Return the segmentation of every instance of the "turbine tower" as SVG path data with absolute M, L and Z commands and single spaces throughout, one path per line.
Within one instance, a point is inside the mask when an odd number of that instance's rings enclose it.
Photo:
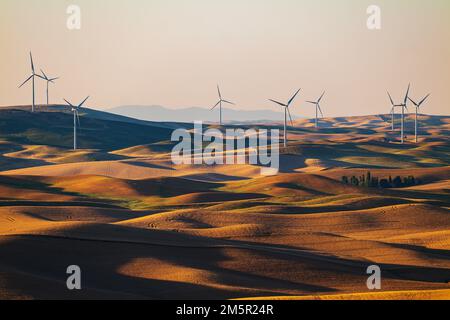
M 291 116 L 289 108 L 292 103 L 300 91 L 302 89 L 299 89 L 288 102 L 287 104 L 279 102 L 275 100 L 269 99 L 269 101 L 273 102 L 283 107 L 284 107 L 284 147 L 288 146 L 287 145 L 287 118 L 288 114 L 291 122 L 291 125 L 293 125 L 293 121 Z
M 391 109 L 391 131 L 393 132 L 395 128 L 394 129 L 395 112 L 395 108 L 403 106 L 400 104 L 395 104 L 391 95 L 388 90 L 388 92 L 387 93 L 389 97 L 391 104 L 392 108 Z
M 409 101 L 412 102 L 415 107 L 415 143 L 418 143 L 418 113 L 421 106 L 428 98 L 431 95 L 429 94 L 423 98 L 420 102 L 416 103 L 415 101 L 408 97 Z
M 32 112 L 36 111 L 35 110 L 35 77 L 37 77 L 42 79 L 44 78 L 35 73 L 34 63 L 33 60 L 32 54 L 30 51 L 30 56 L 31 68 L 32 74 L 18 87 L 20 88 L 30 80 L 32 80 Z
M 308 101 L 306 102 L 315 105 L 316 112 L 315 119 L 315 128 L 318 128 L 319 125 L 318 120 L 318 113 L 320 112 L 322 119 L 324 117 L 320 106 L 320 103 L 322 99 L 325 94 L 325 92 L 323 92 L 323 93 L 317 101 Z
M 72 112 L 73 112 L 73 149 L 74 151 L 77 150 L 77 121 L 79 126 L 80 125 L 79 114 L 79 110 L 86 101 L 88 100 L 89 96 L 84 100 L 79 105 L 75 106 L 65 99 L 64 100 L 69 106 L 70 107 Z
M 46 91 L 47 105 L 49 105 L 49 83 L 54 83 L 55 80 L 59 79 L 59 77 L 50 78 L 46 75 L 42 69 L 41 68 L 42 77 L 45 81 L 46 79 Z
M 217 86 L 218 94 L 219 96 L 219 100 L 216 105 L 212 108 L 210 109 L 212 110 L 219 106 L 220 110 L 220 124 L 222 127 L 222 103 L 226 103 L 228 104 L 235 105 L 235 103 L 228 101 L 222 98 L 221 92 L 218 84 Z

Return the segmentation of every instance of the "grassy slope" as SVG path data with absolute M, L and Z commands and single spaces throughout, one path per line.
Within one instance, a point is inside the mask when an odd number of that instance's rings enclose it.
M 73 118 L 70 114 L 55 112 L 38 112 L 32 113 L 28 111 L 4 109 L 0 109 L 0 139 L 16 144 L 35 145 L 44 145 L 63 148 L 70 148 L 73 144 Z M 79 145 L 80 149 L 98 149 L 108 151 L 120 149 L 141 144 L 146 144 L 159 141 L 169 140 L 172 130 L 167 128 L 116 121 L 102 120 L 81 116 L 81 127 L 78 134 Z

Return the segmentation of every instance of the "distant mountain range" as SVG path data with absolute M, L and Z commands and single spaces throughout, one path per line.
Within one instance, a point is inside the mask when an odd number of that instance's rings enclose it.
M 218 108 L 212 111 L 208 109 L 198 107 L 194 107 L 178 109 L 172 109 L 160 106 L 119 106 L 105 111 L 123 116 L 131 117 L 137 119 L 149 121 L 191 122 L 195 121 L 214 122 L 218 122 L 219 116 L 219 112 Z M 284 113 L 270 110 L 239 110 L 226 108 L 222 108 L 224 123 L 239 123 L 275 121 L 283 121 Z M 293 116 L 296 120 L 298 117 Z

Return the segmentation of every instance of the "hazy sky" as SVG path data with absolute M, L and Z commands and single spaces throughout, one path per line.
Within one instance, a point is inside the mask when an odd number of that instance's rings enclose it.
M 76 102 L 91 94 L 90 107 L 105 109 L 121 105 L 161 105 L 173 108 L 194 106 L 209 107 L 217 101 L 216 83 L 220 83 L 226 98 L 236 101 L 240 108 L 254 109 L 267 108 L 278 110 L 266 98 L 287 100 L 298 87 L 304 90 L 292 109 L 295 114 L 308 117 L 313 115 L 313 107 L 305 104 L 304 99 L 315 99 L 324 90 L 328 90 L 323 105 L 325 116 L 361 115 L 388 112 L 389 106 L 386 90 L 391 90 L 396 101 L 403 95 L 408 82 L 412 81 L 412 97 L 418 98 L 432 91 L 432 97 L 423 112 L 438 114 L 450 114 L 450 1 L 445 0 L 159 0 L 0 0 L 0 105 L 30 104 L 31 87 L 16 88 L 30 73 L 28 51 L 32 49 L 36 66 L 49 74 L 63 77 L 51 89 L 51 102 L 61 103 L 63 96 Z M 367 7 L 372 4 L 380 5 L 382 12 L 382 30 L 372 32 L 366 28 Z M 66 9 L 71 3 L 81 7 L 82 28 L 78 31 L 68 31 Z M 44 82 L 38 82 L 38 103 L 45 100 Z

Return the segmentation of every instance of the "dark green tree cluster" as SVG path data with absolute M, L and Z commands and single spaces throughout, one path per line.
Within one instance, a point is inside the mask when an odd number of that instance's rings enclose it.
M 358 176 L 353 176 L 349 177 L 345 176 L 342 177 L 342 183 L 360 187 L 377 188 L 399 188 L 412 186 L 417 185 L 421 182 L 413 176 L 403 177 L 397 176 L 393 179 L 390 175 L 388 179 L 385 178 L 381 179 L 377 177 L 372 175 L 370 171 L 364 175 Z

